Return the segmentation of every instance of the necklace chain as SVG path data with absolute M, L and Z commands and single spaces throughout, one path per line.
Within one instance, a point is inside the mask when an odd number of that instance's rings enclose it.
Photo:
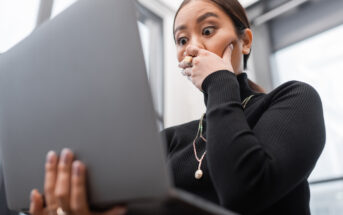
M 206 144 L 207 140 L 203 137 L 202 133 L 203 127 L 202 125 L 203 119 L 205 115 L 206 114 L 203 114 L 200 121 L 199 122 L 198 129 L 195 139 L 193 141 L 193 146 L 195 157 L 198 162 L 201 162 L 206 153 L 206 150 L 201 157 L 201 158 L 198 157 L 195 144 L 199 134 L 200 132 L 200 137 Z
M 242 104 L 243 109 L 245 109 L 247 104 L 254 95 L 251 95 L 249 96 L 243 100 L 241 104 Z
M 195 173 L 195 178 L 197 179 L 201 179 L 203 175 L 203 171 L 201 169 L 202 162 L 207 152 L 205 149 L 205 151 L 201 156 L 200 158 L 198 157 L 196 147 L 196 141 L 198 137 L 199 136 L 206 144 L 207 142 L 206 138 L 203 137 L 203 121 L 205 114 L 203 114 L 199 122 L 198 129 L 195 137 L 193 141 L 193 148 L 195 157 L 198 162 L 198 167 Z M 251 95 L 249 96 L 243 100 L 241 104 L 242 104 L 243 109 L 245 109 L 247 104 L 254 95 Z

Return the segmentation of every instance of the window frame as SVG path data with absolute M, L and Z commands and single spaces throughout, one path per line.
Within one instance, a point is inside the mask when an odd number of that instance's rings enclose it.
M 149 69 L 148 74 L 151 90 L 152 95 L 154 100 L 154 105 L 157 118 L 160 129 L 164 128 L 164 71 L 164 43 L 163 39 L 164 35 L 163 28 L 163 19 L 152 11 L 147 8 L 142 4 L 136 0 L 137 16 L 137 20 L 147 26 L 151 32 L 150 37 L 150 41 L 154 41 L 154 45 L 150 43 L 149 48 L 149 55 L 148 59 Z

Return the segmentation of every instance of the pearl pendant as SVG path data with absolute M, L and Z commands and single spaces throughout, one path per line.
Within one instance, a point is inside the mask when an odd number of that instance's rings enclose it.
M 201 179 L 203 175 L 203 171 L 200 169 L 198 169 L 195 173 L 195 178 L 197 179 Z

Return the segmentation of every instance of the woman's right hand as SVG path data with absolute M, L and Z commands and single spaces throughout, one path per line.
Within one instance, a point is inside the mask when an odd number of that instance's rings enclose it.
M 205 49 L 203 49 L 193 45 L 188 46 L 185 53 L 185 59 L 179 63 L 179 67 L 184 70 L 182 70 L 182 74 L 188 76 L 192 82 L 198 89 L 202 91 L 202 84 L 205 79 L 211 74 L 217 71 L 222 70 L 227 70 L 230 72 L 234 73 L 233 67 L 231 62 L 231 58 L 234 47 L 232 43 L 226 47 L 223 53 L 223 56 L 220 56 Z M 191 55 L 191 63 L 184 60 Z
M 86 167 L 81 161 L 74 161 L 74 156 L 70 149 L 63 149 L 60 160 L 54 151 L 48 152 L 45 167 L 45 171 L 44 194 L 46 206 L 44 208 L 43 197 L 35 188 L 31 193 L 30 214 L 35 215 L 113 215 L 122 215 L 126 213 L 127 209 L 125 206 L 117 206 L 103 213 L 97 213 L 89 211 L 89 206 L 87 202 L 86 185 Z

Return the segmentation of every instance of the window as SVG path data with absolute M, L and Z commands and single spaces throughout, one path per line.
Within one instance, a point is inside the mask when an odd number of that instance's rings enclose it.
M 0 0 L 0 53 L 6 52 L 8 50 L 32 32 L 35 27 L 39 6 L 40 0 L 27 0 L 23 1 L 19 0 Z
M 334 181 L 336 182 L 315 184 L 311 186 L 311 200 L 310 204 L 311 208 L 311 211 L 313 215 L 341 215 L 343 211 L 343 181 Z
M 274 82 L 276 86 L 284 82 L 291 80 L 299 80 L 308 83 L 314 87 L 320 95 L 323 104 L 326 129 L 326 145 L 317 165 L 309 179 L 310 182 L 326 179 L 342 178 L 343 174 L 343 159 L 342 155 L 343 149 L 343 122 L 343 102 L 342 97 L 343 87 L 342 83 L 343 77 L 343 41 L 336 38 L 343 38 L 343 25 L 342 25 L 280 50 L 273 56 L 276 68 L 274 72 Z M 342 201 L 343 195 L 343 190 L 342 181 L 338 182 L 332 183 L 315 184 L 311 185 L 313 214 L 343 214 L 343 208 L 337 203 Z
M 51 14 L 51 18 L 53 18 L 65 9 L 67 8 L 77 1 L 78 0 L 54 0 L 53 3 L 52 11 Z
M 138 24 L 146 66 L 147 71 L 154 103 L 155 110 L 158 118 L 158 123 L 161 130 L 164 126 L 164 122 L 163 111 L 164 107 L 163 96 L 164 91 L 163 88 L 163 27 L 163 20 L 159 17 L 137 2 Z
M 253 4 L 259 1 L 260 0 L 239 0 L 239 1 L 243 7 L 246 7 L 244 8 L 248 7 Z

